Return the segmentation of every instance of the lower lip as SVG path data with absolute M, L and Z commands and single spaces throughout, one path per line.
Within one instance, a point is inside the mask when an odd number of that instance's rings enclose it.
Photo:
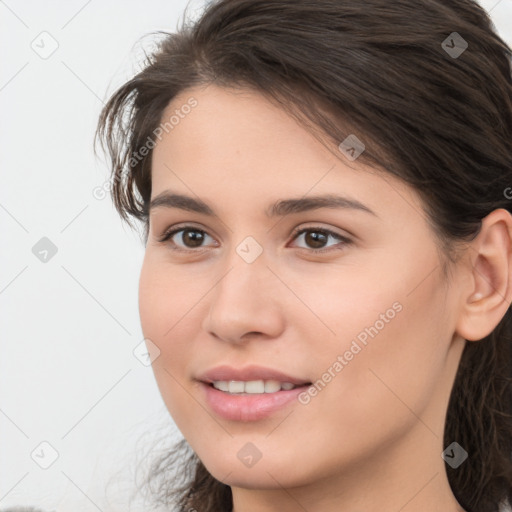
M 308 385 L 298 387 L 291 390 L 282 390 L 274 393 L 248 394 L 231 394 L 221 391 L 206 383 L 202 382 L 200 384 L 205 396 L 206 401 L 212 410 L 218 415 L 229 420 L 246 422 L 255 421 L 269 417 L 272 414 L 288 405 L 295 400 L 299 394 L 309 387 Z

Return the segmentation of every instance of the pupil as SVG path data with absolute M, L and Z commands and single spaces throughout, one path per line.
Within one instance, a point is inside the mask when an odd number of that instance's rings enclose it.
M 200 246 L 203 239 L 203 234 L 197 231 L 194 231 L 186 230 L 183 234 L 185 245 L 188 245 L 194 247 Z M 192 242 L 190 245 L 186 242 L 188 241 Z
M 309 232 L 307 233 L 306 234 L 306 242 L 311 245 L 315 248 L 319 248 L 320 247 L 325 243 L 326 235 L 322 233 L 318 232 Z M 320 245 L 317 244 L 320 243 Z

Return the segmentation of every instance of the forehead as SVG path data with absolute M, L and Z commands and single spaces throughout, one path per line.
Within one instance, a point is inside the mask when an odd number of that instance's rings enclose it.
M 162 124 L 173 118 L 172 128 L 164 131 L 154 150 L 152 162 L 152 198 L 167 189 L 198 195 L 224 197 L 228 192 L 240 195 L 240 206 L 259 198 L 302 196 L 315 192 L 321 193 L 340 192 L 374 205 L 373 210 L 381 209 L 387 202 L 390 206 L 401 200 L 406 208 L 420 208 L 419 198 L 412 189 L 391 175 L 357 162 L 349 162 L 341 152 L 338 159 L 302 125 L 295 119 L 255 91 L 222 88 L 211 84 L 185 90 L 172 101 L 163 112 Z
M 286 112 L 273 104 L 263 95 L 253 90 L 226 88 L 211 84 L 206 86 L 191 88 L 184 91 L 171 102 L 164 111 L 162 118 L 163 122 L 173 117 L 174 125 L 168 132 L 163 134 L 162 143 L 156 149 L 156 159 L 163 146 L 171 146 L 176 152 L 185 153 L 194 158 L 227 158 L 234 155 L 239 159 L 248 158 L 258 152 L 260 160 L 267 157 L 292 159 L 294 155 L 287 152 L 292 146 L 303 154 L 309 151 L 318 159 L 325 153 L 325 158 L 332 159 L 327 156 L 328 152 L 309 132 Z M 196 102 L 194 108 L 186 108 L 192 102 Z

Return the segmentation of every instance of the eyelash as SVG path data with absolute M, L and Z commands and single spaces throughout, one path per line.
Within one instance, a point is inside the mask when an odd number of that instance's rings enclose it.
M 342 246 L 348 245 L 352 243 L 352 241 L 346 237 L 327 229 L 313 226 L 314 227 L 309 227 L 295 230 L 292 234 L 294 240 L 304 233 L 309 232 L 321 233 L 324 235 L 331 236 L 339 240 L 342 244 Z M 205 231 L 190 225 L 186 225 L 180 226 L 168 230 L 157 240 L 161 243 L 164 243 L 168 241 L 176 234 L 183 231 L 190 231 L 202 233 L 211 236 Z M 342 250 L 343 248 L 344 247 L 333 247 L 320 249 L 300 248 L 299 249 L 305 250 L 316 254 L 328 252 L 334 250 Z M 198 253 L 205 252 L 206 250 L 201 251 L 201 248 L 197 249 L 184 249 L 179 247 L 172 241 L 172 250 L 174 251 L 188 253 Z

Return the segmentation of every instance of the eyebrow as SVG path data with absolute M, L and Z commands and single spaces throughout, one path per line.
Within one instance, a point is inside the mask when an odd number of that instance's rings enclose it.
M 322 208 L 334 208 L 358 210 L 366 212 L 378 217 L 376 213 L 364 204 L 354 199 L 332 194 L 314 196 L 279 200 L 265 210 L 265 214 L 270 218 L 309 211 Z M 209 216 L 216 216 L 214 210 L 206 203 L 200 199 L 168 191 L 164 191 L 151 200 L 149 207 L 149 211 L 158 208 L 175 208 L 198 213 Z

